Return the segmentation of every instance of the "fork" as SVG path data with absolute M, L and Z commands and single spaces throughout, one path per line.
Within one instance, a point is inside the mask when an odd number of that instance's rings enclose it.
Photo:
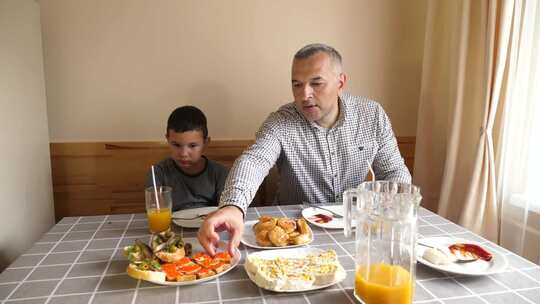
M 203 218 L 207 216 L 209 214 L 198 214 L 197 216 L 189 218 L 173 217 L 172 218 L 172 219 L 181 220 L 192 220 L 200 218 Z

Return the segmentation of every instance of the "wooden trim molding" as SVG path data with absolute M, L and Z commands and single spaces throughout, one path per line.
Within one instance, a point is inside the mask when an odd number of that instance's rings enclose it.
M 57 221 L 66 216 L 111 214 L 144 212 L 144 177 L 149 167 L 156 162 L 168 156 L 168 145 L 164 142 L 79 142 L 75 143 L 50 143 L 55 214 Z M 230 167 L 245 148 L 252 144 L 254 140 L 212 140 L 205 153 L 207 157 Z M 277 175 L 273 172 L 262 184 L 254 201 L 254 205 L 262 205 L 266 202 L 271 202 L 275 191 L 275 179 Z M 414 155 L 415 137 L 398 137 L 398 145 L 408 167 L 411 172 L 414 164 Z

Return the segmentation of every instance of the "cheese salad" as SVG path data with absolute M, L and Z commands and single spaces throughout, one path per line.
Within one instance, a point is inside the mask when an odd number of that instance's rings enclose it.
M 337 256 L 334 250 L 327 250 L 317 254 L 309 254 L 302 257 L 286 258 L 278 257 L 274 259 L 265 259 L 255 256 L 248 256 L 245 266 L 247 271 L 252 275 L 253 279 L 258 286 L 262 288 L 277 291 L 286 291 L 305 290 L 313 287 L 330 284 L 341 279 L 347 274 L 338 261 Z

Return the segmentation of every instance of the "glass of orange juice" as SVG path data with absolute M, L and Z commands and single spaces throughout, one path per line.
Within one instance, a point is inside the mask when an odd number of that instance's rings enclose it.
M 172 188 L 167 186 L 159 186 L 155 187 L 149 187 L 145 189 L 145 195 L 146 209 L 149 228 L 152 233 L 161 232 L 170 228 L 172 213 Z

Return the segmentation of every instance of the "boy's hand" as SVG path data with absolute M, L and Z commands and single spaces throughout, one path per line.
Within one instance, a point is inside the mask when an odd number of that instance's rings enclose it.
M 203 247 L 210 256 L 215 256 L 217 245 L 219 242 L 219 237 L 218 232 L 227 230 L 231 236 L 228 245 L 228 250 L 232 257 L 234 254 L 234 249 L 238 247 L 244 228 L 243 215 L 241 210 L 234 206 L 226 206 L 210 214 L 203 222 L 198 232 L 198 240 Z

